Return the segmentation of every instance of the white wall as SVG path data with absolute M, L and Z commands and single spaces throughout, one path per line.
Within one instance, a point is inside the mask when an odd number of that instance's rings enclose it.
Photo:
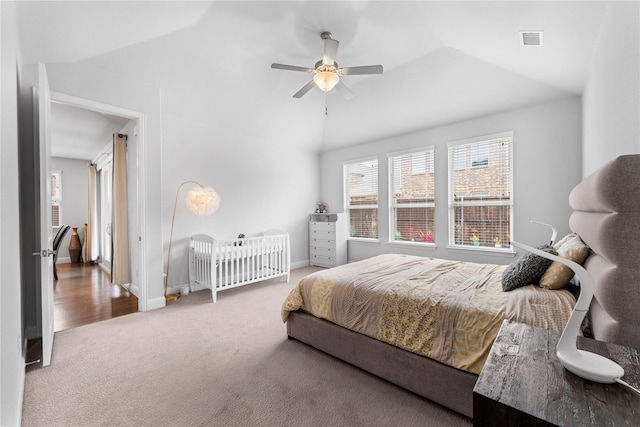
M 62 185 L 61 224 L 67 224 L 73 227 L 77 227 L 82 242 L 84 244 L 82 231 L 87 219 L 88 194 L 87 179 L 87 170 L 88 162 L 83 160 L 54 157 L 51 158 L 51 166 L 52 170 L 59 170 L 63 172 L 61 177 Z M 68 248 L 72 231 L 71 229 L 62 241 L 58 254 L 58 263 L 66 263 L 70 262 L 69 252 Z M 59 228 L 54 228 L 54 236 Z
M 514 131 L 513 165 L 514 169 L 514 234 L 512 239 L 535 245 L 544 243 L 548 238 L 547 232 L 528 222 L 532 219 L 556 225 L 560 233 L 569 233 L 568 222 L 570 211 L 567 199 L 570 191 L 581 179 L 581 98 L 575 97 L 423 131 L 377 141 L 349 148 L 327 152 L 321 155 L 321 199 L 329 204 L 331 211 L 342 211 L 343 205 L 342 162 L 374 155 L 379 157 L 379 202 L 380 244 L 349 241 L 349 261 L 355 261 L 381 253 L 402 252 L 448 259 L 459 259 L 481 262 L 504 263 L 511 262 L 511 258 L 489 253 L 480 256 L 477 251 L 470 253 L 446 250 L 448 239 L 447 176 L 447 142 L 510 131 Z M 435 145 L 436 194 L 435 235 L 437 250 L 413 249 L 387 243 L 389 239 L 388 182 L 387 153 L 426 146 Z
M 583 156 L 583 176 L 587 176 L 605 163 L 620 155 L 640 153 L 640 2 L 610 1 L 601 29 L 583 96 L 583 117 L 584 125 Z
M 20 425 L 25 375 L 25 342 L 22 328 L 20 259 L 19 240 L 19 221 L 18 115 L 19 55 L 17 51 L 17 33 L 14 4 L 1 1 L 0 6 L 0 179 L 1 198 L 0 203 L 0 289 L 0 425 L 5 426 Z
M 188 239 L 190 235 L 200 233 L 208 234 L 218 239 L 235 238 L 241 233 L 249 237 L 270 229 L 278 229 L 290 232 L 291 260 L 294 266 L 306 265 L 308 261 L 308 216 L 314 209 L 318 193 L 318 154 L 302 150 L 280 149 L 277 141 L 272 141 L 266 136 L 258 141 L 246 137 L 239 131 L 232 131 L 213 119 L 208 122 L 196 122 L 187 117 L 165 114 L 163 118 L 164 145 L 163 150 L 163 218 L 166 255 L 171 224 L 171 216 L 177 188 L 185 180 L 195 180 L 206 186 L 212 186 L 222 198 L 219 210 L 210 216 L 200 217 L 190 214 L 184 206 L 183 199 L 191 184 L 182 188 L 176 212 L 169 277 L 169 287 L 188 283 Z

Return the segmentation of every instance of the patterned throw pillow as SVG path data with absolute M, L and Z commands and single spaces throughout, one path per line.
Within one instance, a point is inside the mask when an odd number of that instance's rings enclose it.
M 519 260 L 512 262 L 505 270 L 502 279 L 502 285 L 503 291 L 510 291 L 520 287 L 532 284 L 537 284 L 542 276 L 551 264 L 552 260 L 528 252 L 522 256 Z M 556 251 L 550 245 L 543 245 L 536 248 L 545 252 L 557 255 Z
M 553 246 L 554 250 L 559 251 L 560 247 L 566 243 L 568 241 L 578 236 L 577 235 L 576 233 L 570 233 L 562 238 L 562 239 L 556 242 Z
M 554 261 L 544 273 L 540 280 L 540 286 L 544 288 L 553 290 L 562 289 L 567 285 L 574 275 L 573 270 L 560 262 Z M 558 255 L 575 262 L 581 264 L 585 261 L 590 251 L 589 247 L 577 235 L 572 238 L 564 242 L 558 249 Z

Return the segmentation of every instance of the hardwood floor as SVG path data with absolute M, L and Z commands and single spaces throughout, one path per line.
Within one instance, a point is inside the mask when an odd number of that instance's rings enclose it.
M 81 264 L 64 263 L 57 264 L 58 280 L 54 282 L 54 331 L 56 332 L 133 313 L 138 311 L 138 298 L 122 287 L 111 283 L 109 274 L 103 271 L 99 264 Z M 30 340 L 27 345 L 27 370 L 42 366 L 39 362 L 42 352 L 40 338 L 34 340 Z
M 101 269 L 98 264 L 66 263 L 57 265 L 59 279 L 54 284 L 54 331 L 60 331 L 132 313 L 138 311 L 138 301 L 137 297 L 121 286 L 110 283 L 110 276 Z

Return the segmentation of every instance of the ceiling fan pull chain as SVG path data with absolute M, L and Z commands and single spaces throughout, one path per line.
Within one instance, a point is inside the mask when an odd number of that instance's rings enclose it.
M 325 116 L 329 115 L 328 114 L 328 99 L 327 101 L 328 96 L 329 95 L 325 94 Z

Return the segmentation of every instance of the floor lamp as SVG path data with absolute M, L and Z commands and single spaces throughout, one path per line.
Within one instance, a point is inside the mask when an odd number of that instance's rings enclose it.
M 168 285 L 170 265 L 170 259 L 176 210 L 180 191 L 185 184 L 194 184 L 195 186 L 188 191 L 185 197 L 185 203 L 190 212 L 200 216 L 209 215 L 216 211 L 219 207 L 220 203 L 220 198 L 214 189 L 210 187 L 206 187 L 196 181 L 189 180 L 181 183 L 177 189 L 174 203 L 168 252 L 167 259 L 167 266 L 165 276 L 164 293 L 166 302 L 176 301 L 179 298 L 179 294 L 168 294 Z

